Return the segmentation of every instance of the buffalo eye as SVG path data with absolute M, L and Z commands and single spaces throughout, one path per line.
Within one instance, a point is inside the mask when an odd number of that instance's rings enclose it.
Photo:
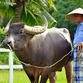
M 19 34 L 22 35 L 25 33 L 22 31 L 20 31 Z

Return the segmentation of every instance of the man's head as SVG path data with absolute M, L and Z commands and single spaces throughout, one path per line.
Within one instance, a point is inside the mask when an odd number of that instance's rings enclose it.
M 83 14 L 74 14 L 75 23 L 76 21 L 79 25 L 83 20 Z
M 78 8 L 74 10 L 67 14 L 66 17 L 69 21 L 76 22 L 79 24 L 83 21 L 83 9 L 82 8 Z

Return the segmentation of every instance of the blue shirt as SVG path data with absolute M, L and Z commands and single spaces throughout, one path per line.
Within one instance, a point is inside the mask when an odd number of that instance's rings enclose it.
M 81 42 L 83 42 L 83 22 L 81 23 L 77 26 L 77 29 L 75 33 L 74 34 L 73 46 L 76 45 L 77 45 Z
M 77 45 L 81 42 L 83 42 L 83 22 L 81 23 L 77 26 L 77 29 L 75 33 L 74 34 L 73 46 L 76 45 Z M 69 61 L 72 61 L 74 58 L 74 49 L 69 59 Z

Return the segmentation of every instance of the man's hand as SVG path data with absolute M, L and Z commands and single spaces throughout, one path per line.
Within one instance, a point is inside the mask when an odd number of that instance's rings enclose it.
M 83 43 L 81 41 L 78 45 L 78 50 L 81 50 L 83 47 Z

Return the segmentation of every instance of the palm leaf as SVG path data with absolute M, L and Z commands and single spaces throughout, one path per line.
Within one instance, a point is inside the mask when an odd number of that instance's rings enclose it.
M 55 26 L 56 25 L 56 21 L 48 12 L 48 7 L 49 3 L 47 2 L 48 0 L 47 1 L 45 0 L 28 0 L 28 1 L 25 5 L 25 14 L 22 9 L 21 18 L 21 22 L 25 22 L 29 25 L 35 25 L 35 24 L 39 25 L 43 23 L 42 17 L 43 15 L 46 16 L 47 20 L 48 20 L 49 26 L 50 27 L 54 25 Z M 15 4 L 17 3 L 11 3 L 11 2 L 15 2 L 15 0 L 13 0 L 10 2 L 6 2 L 7 7 L 5 8 L 7 8 L 4 14 L 2 12 L 3 15 L 9 17 L 10 15 L 10 18 L 13 14 L 14 17 L 15 13 Z M 1 0 L 4 1 L 6 0 Z M 56 9 L 54 6 L 53 7 Z M 53 0 L 50 0 L 51 1 Z M 11 12 L 12 10 L 12 13 Z
M 49 27 L 56 26 L 57 21 L 50 15 L 48 11 L 46 11 L 46 9 L 41 6 L 39 5 L 41 4 L 39 4 L 34 1 L 34 2 L 38 7 L 38 8 L 42 9 L 41 12 L 42 17 L 43 15 L 47 18 L 49 26 Z M 54 5 L 53 6 L 54 8 Z M 56 9 L 56 8 L 55 7 L 55 9 Z
M 48 24 L 49 29 L 51 27 L 52 27 L 56 26 L 57 22 L 48 12 L 44 10 L 44 11 L 41 12 L 41 14 L 45 16 L 47 18 L 49 26 Z

